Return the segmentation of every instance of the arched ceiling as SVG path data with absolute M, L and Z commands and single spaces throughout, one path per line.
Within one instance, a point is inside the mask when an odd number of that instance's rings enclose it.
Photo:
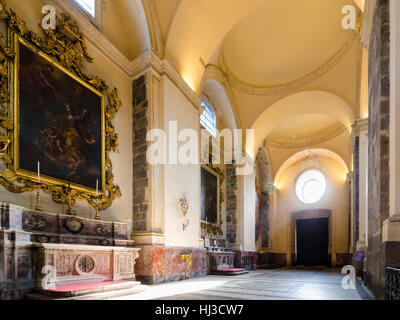
M 295 116 L 287 119 L 270 133 L 267 138 L 269 144 L 285 147 L 295 147 L 314 144 L 317 142 L 319 143 L 333 138 L 341 133 L 345 130 L 343 124 L 333 117 L 328 115 L 315 113 L 309 113 L 301 115 Z
M 205 63 L 209 62 L 214 52 L 219 46 L 226 34 L 245 16 L 264 2 L 264 0 L 198 0 L 194 1 L 181 1 L 175 13 L 165 40 L 165 47 L 166 57 L 173 65 L 194 91 L 198 91 L 202 76 L 204 71 L 204 67 L 201 62 L 200 57 Z
M 206 81 L 204 88 L 203 93 L 210 101 L 216 110 L 219 123 L 219 129 L 221 130 L 226 128 L 231 129 L 235 129 L 238 127 L 234 112 L 230 100 L 221 84 L 214 80 Z
M 323 119 L 331 118 L 341 123 L 347 129 L 350 134 L 351 126 L 354 121 L 354 117 L 351 109 L 345 101 L 336 95 L 323 91 L 304 91 L 285 97 L 267 108 L 253 124 L 251 128 L 255 130 L 255 140 L 254 145 L 247 143 L 246 152 L 254 159 L 255 152 L 262 143 L 264 139 L 276 130 L 280 130 L 281 126 L 285 126 L 288 120 L 310 114 L 312 118 L 316 114 L 321 115 Z M 310 133 L 309 129 L 300 129 L 298 124 L 297 126 L 300 134 L 306 130 L 306 134 Z M 331 122 L 327 122 L 328 126 L 331 125 Z
M 245 148 L 252 157 L 265 138 L 287 144 L 297 144 L 305 140 L 322 139 L 337 132 L 344 127 L 350 132 L 352 122 L 360 115 L 356 105 L 360 99 L 360 69 L 362 47 L 353 30 L 344 30 L 341 26 L 343 6 L 356 3 L 363 10 L 364 0 L 217 0 L 186 0 L 119 0 L 114 2 L 106 1 L 103 16 L 103 32 L 129 59 L 133 59 L 150 47 L 148 27 L 143 26 L 143 21 L 150 26 L 153 40 L 155 24 L 158 42 L 164 45 L 160 58 L 166 58 L 197 94 L 209 94 L 219 107 L 224 127 L 254 128 L 255 132 L 255 146 Z M 219 79 L 207 78 L 208 66 L 221 74 Z M 155 9 L 147 13 L 149 6 Z M 143 6 L 146 12 L 147 17 L 144 17 Z
M 113 0 L 111 1 L 104 1 L 102 9 L 102 23 L 101 30 L 105 37 L 109 39 L 116 48 L 130 60 L 133 60 L 145 52 L 146 49 L 150 47 L 150 42 L 148 34 L 146 18 L 145 18 L 142 6 L 141 0 Z
M 182 0 L 154 0 L 154 3 L 156 8 L 161 30 L 162 35 L 162 39 L 165 41 L 167 38 L 170 26 L 175 16 L 175 14 Z
M 326 149 L 310 149 L 303 151 L 299 152 L 292 156 L 283 163 L 277 172 L 274 179 L 274 185 L 279 187 L 281 178 L 282 176 L 288 168 L 294 165 L 300 161 L 303 161 L 307 159 L 312 159 L 316 157 L 327 157 L 332 159 L 336 161 L 338 165 L 342 168 L 344 175 L 344 180 L 346 179 L 346 175 L 349 171 L 349 170 L 345 162 L 338 154 Z
M 222 48 L 222 55 L 225 67 L 237 79 L 253 86 L 272 86 L 294 81 L 317 69 L 332 57 L 344 44 L 350 33 L 342 28 L 341 21 L 343 17 L 341 13 L 342 7 L 352 2 L 348 0 L 303 0 L 299 1 L 287 0 L 266 1 L 241 20 L 225 37 Z

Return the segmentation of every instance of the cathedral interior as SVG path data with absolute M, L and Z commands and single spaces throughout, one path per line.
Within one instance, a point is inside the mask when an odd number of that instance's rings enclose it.
M 400 38 L 400 0 L 0 0 L 0 300 L 28 300 L 247 299 L 400 300 L 400 165 L 400 93 Z M 341 280 L 348 275 L 348 289 Z

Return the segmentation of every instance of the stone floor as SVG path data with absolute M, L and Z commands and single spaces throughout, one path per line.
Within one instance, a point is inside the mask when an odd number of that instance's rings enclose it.
M 343 289 L 341 283 L 344 276 L 341 274 L 339 269 L 317 268 L 308 269 L 294 268 L 282 268 L 274 270 L 263 270 L 253 271 L 248 274 L 233 277 L 215 276 L 211 276 L 183 281 L 149 286 L 145 292 L 135 295 L 116 298 L 112 300 L 147 300 L 151 299 L 168 300 L 260 300 L 353 300 L 371 299 L 359 280 L 355 290 L 347 290 Z

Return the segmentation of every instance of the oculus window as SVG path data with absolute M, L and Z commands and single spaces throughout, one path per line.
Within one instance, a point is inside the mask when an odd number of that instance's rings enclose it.
M 95 18 L 96 16 L 96 4 L 97 0 L 74 0 L 76 4 L 78 4 L 80 8 L 81 8 L 88 14 L 92 17 Z
M 200 122 L 203 127 L 213 136 L 216 137 L 217 123 L 216 115 L 212 108 L 206 99 L 202 99 L 202 105 L 204 108 L 204 110 L 200 117 Z
M 296 185 L 296 195 L 300 201 L 306 204 L 312 204 L 316 203 L 320 201 L 324 195 L 326 191 L 326 180 L 324 176 L 321 171 L 313 169 L 314 170 L 309 170 L 301 174 L 297 180 Z

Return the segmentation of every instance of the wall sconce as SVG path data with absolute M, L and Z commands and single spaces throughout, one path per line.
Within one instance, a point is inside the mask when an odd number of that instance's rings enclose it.
M 189 209 L 189 205 L 188 202 L 186 198 L 182 198 L 181 200 L 180 198 L 180 204 L 182 213 L 184 217 L 185 219 L 186 217 Z M 189 225 L 190 222 L 188 218 L 187 221 L 187 222 L 183 224 L 183 231 L 185 231 Z

